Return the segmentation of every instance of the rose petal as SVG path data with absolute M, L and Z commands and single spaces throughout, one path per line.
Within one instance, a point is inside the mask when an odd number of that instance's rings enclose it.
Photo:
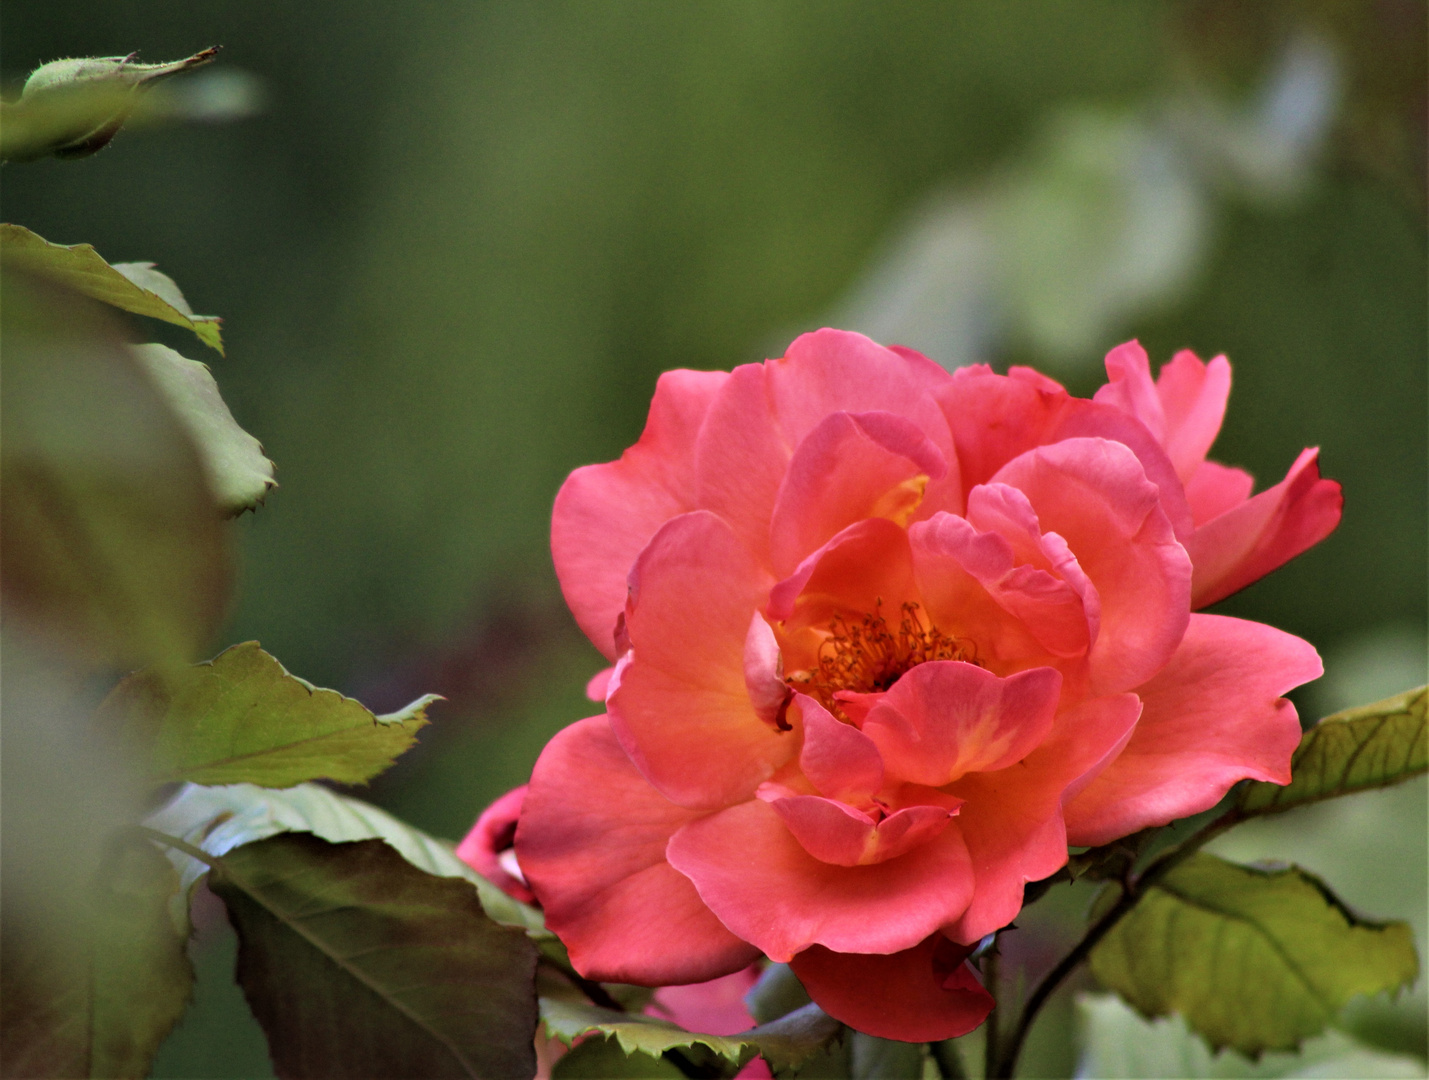
M 676 370 L 660 375 L 642 438 L 616 462 L 575 469 L 557 494 L 552 523 L 552 553 L 563 593 L 580 627 L 609 660 L 617 659 L 611 631 L 625 604 L 626 577 L 636 557 L 661 525 L 671 518 L 694 508 L 694 451 L 696 437 L 715 394 L 729 378 L 729 373 Z
M 1319 477 L 1318 448 L 1303 450 L 1283 481 L 1196 529 L 1187 545 L 1195 568 L 1192 603 L 1195 608 L 1205 607 L 1249 585 L 1328 536 L 1338 526 L 1344 501 L 1339 483 Z
M 749 1012 L 744 997 L 759 979 L 759 967 L 753 965 L 740 971 L 709 981 L 692 985 L 663 987 L 655 993 L 651 1006 L 645 1009 L 646 1014 L 673 1021 L 689 1031 L 718 1035 L 736 1035 L 754 1026 L 756 1022 Z
M 1034 448 L 1076 438 L 1103 438 L 1122 443 L 1136 455 L 1148 479 L 1158 487 L 1162 507 L 1178 538 L 1188 537 L 1193 527 L 1182 484 L 1164 448 L 1140 420 L 1109 403 L 1073 398 L 1050 380 L 1002 376 L 979 364 L 955 371 L 952 384 L 935 392 L 954 437 L 963 484 L 968 490 L 993 478 L 1009 461 Z
M 911 946 L 963 911 L 972 891 L 967 856 L 956 822 L 950 823 L 937 837 L 896 858 L 875 865 L 846 867 L 822 862 L 807 852 L 770 805 L 757 799 L 691 822 L 672 837 L 665 857 L 692 880 L 701 898 L 728 928 L 778 962 L 784 962 L 813 943 L 823 944 L 838 951 L 894 952 Z
M 1058 595 L 1051 575 L 1017 575 L 1011 543 L 996 533 L 980 533 L 966 519 L 943 513 L 911 526 L 907 533 L 917 587 L 931 619 L 941 631 L 975 646 L 977 662 L 998 671 L 1047 664 L 1056 658 L 1013 610 L 1024 597 L 1030 610 L 1050 600 L 1054 608 L 1072 599 L 1069 595 Z M 1061 621 L 1046 620 L 1040 628 L 1061 627 Z M 995 598 L 984 581 L 993 585 L 999 593 Z M 1051 586 L 1051 591 L 1044 589 L 1039 599 L 1038 586 Z
M 778 491 L 793 451 L 825 417 L 834 412 L 878 411 L 916 420 L 928 392 L 951 379 L 945 370 L 922 356 L 897 354 L 856 333 L 826 329 L 796 338 L 782 359 L 736 368 L 712 404 L 696 448 L 695 505 L 716 511 L 726 519 L 756 558 L 768 566 L 769 528 Z
M 794 696 L 803 721 L 804 741 L 800 756 L 800 766 L 804 774 L 820 793 L 830 798 L 850 803 L 868 802 L 884 785 L 884 766 L 874 741 L 856 728 L 837 720 L 815 700 L 803 694 Z
M 579 721 L 556 735 L 538 758 L 517 828 L 516 849 L 523 873 L 545 909 L 547 924 L 568 947 L 575 969 L 590 979 L 646 985 L 699 982 L 741 969 L 758 956 L 757 950 L 730 933 L 703 904 L 688 879 L 665 862 L 665 849 L 670 835 L 699 815 L 666 800 L 644 780 L 621 748 L 605 716 Z
M 797 446 L 777 495 L 770 528 L 770 557 L 776 575 L 789 575 L 804 558 L 850 524 L 874 516 L 905 525 L 919 507 L 929 482 L 947 476 L 947 463 L 941 452 L 912 422 L 889 413 L 836 413 L 828 416 Z
M 745 646 L 752 615 L 762 603 L 770 582 L 724 521 L 707 511 L 695 511 L 666 523 L 642 552 L 632 572 L 626 624 L 632 651 L 622 660 L 607 703 L 612 726 L 635 766 L 667 797 L 685 806 L 710 809 L 745 798 L 798 750 L 796 739 L 761 721 L 750 700 L 744 672 Z
M 1164 444 L 1179 477 L 1188 484 L 1206 457 L 1220 430 L 1231 389 L 1231 368 L 1225 356 L 1217 356 L 1205 365 L 1190 350 L 1181 350 L 1160 370 L 1156 386 L 1165 418 Z
M 1137 686 L 1165 664 L 1181 638 L 1189 615 L 1191 563 L 1162 510 L 1158 489 L 1147 478 L 1138 459 L 1124 446 L 1108 440 L 1075 438 L 1028 452 L 1005 466 L 994 479 L 1024 491 L 1044 530 L 1062 536 L 1096 590 L 1100 603 L 1099 633 L 1089 655 L 1092 692 L 1111 695 Z
M 610 666 L 596 673 L 587 683 L 585 690 L 586 697 L 591 701 L 600 702 L 604 701 L 615 670 L 614 666 Z
M 975 896 L 960 917 L 943 928 L 955 940 L 970 944 L 1010 922 L 1021 908 L 1024 883 L 1049 876 L 1067 862 L 1067 837 L 1061 807 L 1064 794 L 1087 774 L 1103 769 L 1133 730 L 1141 707 L 1135 694 L 1090 699 L 1058 715 L 1049 739 L 1020 763 L 996 772 L 967 774 L 949 790 L 965 800 L 957 823 L 968 846 L 975 877 Z
M 934 788 L 949 784 L 969 772 L 1002 770 L 1030 754 L 1050 733 L 1062 683 L 1061 674 L 1052 668 L 1038 668 L 1003 679 L 974 665 L 956 661 L 939 661 L 920 664 L 901 677 L 869 712 L 862 731 L 877 747 L 889 776 Z
M 1070 842 L 1081 845 L 1098 845 L 1147 827 L 1193 815 L 1214 806 L 1236 781 L 1248 778 L 1284 784 L 1290 781 L 1290 760 L 1302 734 L 1293 705 L 1279 695 L 1322 674 L 1319 656 L 1307 642 L 1263 624 L 1218 616 L 1193 614 L 1185 638 L 1167 666 L 1137 692 L 1145 705 L 1140 722 L 1123 752 L 1066 807 Z
M 980 1026 L 995 1005 L 994 999 L 977 980 L 965 960 L 972 947 L 957 946 L 939 933 L 908 949 L 889 955 L 838 953 L 816 945 L 794 957 L 790 965 L 812 999 L 832 1017 L 874 1037 L 919 1043 L 958 1037 Z
M 531 903 L 535 897 L 526 882 L 509 872 L 502 863 L 501 856 L 512 848 L 517 825 L 528 786 L 521 785 L 497 799 L 483 812 L 467 835 L 455 849 L 456 856 L 509 895 L 525 903 Z
M 1095 401 L 1113 405 L 1141 422 L 1159 442 L 1165 445 L 1167 425 L 1161 398 L 1151 377 L 1147 354 L 1138 341 L 1133 340 L 1112 349 L 1105 357 L 1105 367 L 1110 381 L 1093 394 Z
M 1254 483 L 1252 476 L 1242 469 L 1230 467 L 1211 461 L 1203 461 L 1187 483 L 1186 492 L 1196 526 L 1198 527 L 1245 502 L 1251 495 Z
M 782 678 L 782 657 L 773 631 L 762 615 L 756 611 L 752 617 L 746 637 L 743 658 L 743 668 L 746 688 L 752 707 L 761 720 L 779 730 L 790 730 L 784 716 L 791 690 Z

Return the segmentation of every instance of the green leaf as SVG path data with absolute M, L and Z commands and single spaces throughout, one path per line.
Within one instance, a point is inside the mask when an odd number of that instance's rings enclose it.
M 284 834 L 240 847 L 224 856 L 210 876 L 210 887 L 224 902 L 240 940 L 237 979 L 267 1037 L 275 1069 L 280 1077 L 531 1077 L 537 1069 L 533 1043 L 537 1020 L 534 985 L 536 949 L 523 933 L 489 920 L 470 884 L 419 871 L 381 840 L 331 844 L 308 834 Z
M 193 331 L 205 344 L 223 354 L 219 317 L 195 315 L 172 280 L 154 270 L 151 263 L 108 264 L 89 243 L 66 246 L 48 242 L 28 229 L 12 224 L 0 224 L 0 251 L 9 267 L 47 279 L 63 287 L 128 312 L 160 319 Z
M 1077 1075 L 1091 1078 L 1112 1077 L 1164 1078 L 1168 1080 L 1219 1080 L 1261 1078 L 1332 1077 L 1338 1080 L 1393 1080 L 1425 1076 L 1423 1062 L 1413 1056 L 1384 1053 L 1367 1046 L 1334 1029 L 1305 1042 L 1298 1053 L 1268 1052 L 1255 1062 L 1228 1049 L 1215 1055 L 1187 1027 L 1179 1016 L 1147 1022 L 1113 995 L 1083 995 L 1077 1001 L 1083 1051 Z
M 689 1032 L 672 1023 L 642 1014 L 624 1013 L 594 1005 L 569 983 L 552 976 L 542 979 L 540 999 L 541 1018 L 549 1035 L 568 1044 L 581 1035 L 596 1033 L 612 1037 L 626 1054 L 643 1053 L 656 1058 L 668 1051 L 703 1048 L 738 1068 L 759 1054 L 778 1072 L 797 1068 L 840 1035 L 841 1025 L 811 1003 L 781 1018 L 737 1035 L 721 1036 Z
M 1429 770 L 1429 737 L 1426 733 L 1426 701 L 1429 697 L 1429 688 L 1421 687 L 1384 700 L 1328 716 L 1305 733 L 1292 761 L 1292 783 L 1283 787 L 1262 782 L 1251 783 L 1242 790 L 1236 805 L 1236 813 L 1246 816 L 1278 812 L 1325 799 L 1395 784 Z
M 1157 882 L 1091 952 L 1091 970 L 1100 983 L 1116 991 L 1148 1018 L 1177 1012 L 1216 1049 L 1227 1045 L 1254 1057 L 1266 1050 L 1288 1050 L 1327 1027 L 1352 996 L 1396 989 L 1413 982 L 1419 969 L 1410 928 L 1405 922 L 1374 922 L 1351 913 L 1320 880 L 1298 867 L 1268 869 L 1233 864 L 1206 853 L 1196 853 Z
M 426 695 L 395 714 L 377 717 L 358 702 L 335 691 L 317 688 L 291 675 L 254 641 L 229 647 L 215 659 L 177 671 L 146 669 L 123 679 L 100 707 L 99 719 L 149 749 L 151 783 L 183 781 L 212 785 L 246 782 L 268 787 L 286 787 L 317 778 L 349 784 L 364 783 L 385 769 L 416 741 L 416 732 L 428 722 L 424 711 L 437 695 Z
M 551 1071 L 552 1080 L 609 1080 L 618 1076 L 622 1080 L 636 1080 L 640 1078 L 679 1078 L 686 1075 L 677 1065 L 663 1057 L 655 1057 L 642 1053 L 627 1054 L 615 1038 L 591 1036 L 572 1048 L 556 1061 Z
M 264 454 L 262 444 L 238 425 L 222 398 L 209 366 L 186 358 L 161 344 L 132 346 L 132 351 L 190 434 L 203 462 L 216 503 L 227 515 L 234 516 L 263 504 L 269 491 L 276 486 L 274 464 Z
M 129 836 L 111 843 L 96 881 L 63 934 L 37 934 L 7 922 L 0 1002 L 0 1039 L 3 1043 L 5 1076 L 123 1078 L 147 1076 L 155 1052 L 187 1008 L 193 975 L 185 950 L 185 933 L 175 926 L 167 905 L 180 886 L 177 874 L 167 858 L 146 841 Z
M 271 790 L 248 784 L 207 787 L 188 784 L 144 823 L 155 830 L 180 839 L 216 857 L 244 844 L 286 832 L 309 832 L 333 843 L 381 838 L 415 867 L 440 877 L 462 878 L 476 886 L 486 913 L 497 922 L 522 928 L 534 937 L 549 937 L 541 912 L 508 896 L 456 857 L 450 844 L 430 836 L 371 805 L 310 783 L 283 790 Z M 169 855 L 178 867 L 186 891 L 208 870 L 204 863 L 173 850 Z
M 148 663 L 189 661 L 205 648 L 226 610 L 230 576 L 227 531 L 216 510 L 203 466 L 187 431 L 124 342 L 124 327 L 100 304 L 13 267 L 8 246 L 0 248 L 4 266 L 3 304 L 0 308 L 4 393 L 0 398 L 0 480 L 3 491 L 0 562 L 8 615 L 21 614 L 32 631 L 75 656 L 97 664 L 133 667 Z

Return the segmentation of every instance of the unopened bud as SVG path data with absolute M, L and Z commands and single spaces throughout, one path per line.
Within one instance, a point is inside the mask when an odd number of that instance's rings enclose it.
M 215 46 L 176 62 L 153 64 L 136 63 L 133 56 L 65 59 L 47 63 L 30 74 L 18 102 L 5 108 L 6 144 L 6 159 L 30 159 L 52 153 L 60 157 L 84 157 L 106 146 L 133 112 L 141 90 L 163 78 L 207 64 L 219 51 Z

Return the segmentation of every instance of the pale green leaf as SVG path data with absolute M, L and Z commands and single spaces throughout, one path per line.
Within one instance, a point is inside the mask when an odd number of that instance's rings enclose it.
M 521 931 L 492 922 L 467 882 L 426 874 L 379 839 L 331 844 L 309 834 L 292 833 L 244 845 L 223 856 L 210 876 L 209 887 L 224 901 L 240 942 L 237 979 L 268 1040 L 270 1054 L 280 1077 L 530 1077 L 537 1069 L 533 1043 L 537 1021 L 535 986 L 536 948 Z
M 1426 704 L 1429 688 L 1421 687 L 1384 700 L 1328 716 L 1305 733 L 1292 761 L 1292 782 L 1284 787 L 1261 782 L 1248 784 L 1237 799 L 1236 812 L 1245 815 L 1275 813 L 1312 802 L 1398 783 L 1429 770 L 1429 736 L 1426 732 Z
M 64 245 L 50 243 L 28 229 L 12 224 L 0 224 L 0 249 L 8 266 L 52 281 L 66 288 L 128 312 L 160 319 L 193 331 L 205 344 L 223 354 L 219 317 L 194 315 L 171 279 L 159 274 L 167 284 L 160 293 L 142 283 L 154 284 L 153 279 L 132 269 L 138 265 L 153 274 L 152 264 L 123 264 L 138 281 L 105 261 L 90 244 Z M 181 304 L 170 302 L 176 296 Z
M 430 836 L 363 801 L 344 796 L 312 783 L 281 790 L 266 789 L 246 783 L 207 788 L 189 783 L 145 822 L 150 828 L 181 839 L 213 856 L 220 856 L 241 845 L 285 832 L 310 832 L 332 843 L 376 838 L 385 841 L 414 866 L 438 877 L 461 877 L 476 886 L 484 909 L 497 922 L 520 927 L 534 936 L 548 936 L 541 912 L 508 896 L 456 857 L 450 844 Z M 208 870 L 205 865 L 177 851 L 169 853 L 181 872 L 185 891 Z
M 437 696 L 428 694 L 392 716 L 376 716 L 355 700 L 294 678 L 254 641 L 230 647 L 213 660 L 178 670 L 146 669 L 124 678 L 100 707 L 99 720 L 148 748 L 152 783 L 187 781 L 202 784 L 252 783 L 267 787 L 289 787 L 307 780 L 324 779 L 350 784 L 364 783 L 382 771 L 415 742 L 417 731 L 427 723 L 425 709 Z
M 92 888 L 75 905 L 74 918 L 62 933 L 32 933 L 7 921 L 0 1001 L 0 1038 L 4 1047 L 4 1074 L 17 1077 L 139 1078 L 147 1076 L 156 1051 L 188 1006 L 193 977 L 185 947 L 186 932 L 177 928 L 167 907 L 180 886 L 173 865 L 148 842 L 131 836 L 112 842 Z
M 1400 988 L 1414 981 L 1419 967 L 1409 926 L 1402 922 L 1377 922 L 1359 917 L 1339 902 L 1321 881 L 1298 867 L 1271 869 L 1242 866 L 1199 852 L 1161 878 L 1091 952 L 1091 969 L 1096 978 L 1150 1018 L 1177 1012 L 1216 1049 L 1227 1045 L 1252 1056 L 1271 1049 L 1288 1050 L 1325 1029 L 1353 996 Z
M 720 1036 L 687 1031 L 670 1022 L 641 1014 L 619 1012 L 592 1004 L 576 988 L 552 978 L 542 981 L 540 1001 L 541 1018 L 549 1035 L 569 1044 L 582 1034 L 597 1033 L 612 1037 L 626 1054 L 642 1053 L 656 1058 L 669 1050 L 686 1050 L 702 1047 L 738 1068 L 759 1054 L 778 1072 L 796 1068 L 838 1037 L 842 1027 L 813 1003 L 780 1018 L 737 1035 Z
M 263 503 L 270 489 L 276 487 L 274 463 L 265 456 L 261 443 L 237 424 L 222 397 L 209 367 L 201 362 L 191 360 L 160 344 L 148 344 L 131 347 L 133 352 L 189 432 L 199 452 L 217 504 L 227 514 L 234 517 Z
M 1213 1054 L 1202 1040 L 1194 1035 L 1178 1015 L 1148 1022 L 1113 995 L 1087 995 L 1077 999 L 1083 1051 L 1077 1074 L 1090 1080 L 1120 1080 L 1127 1077 L 1148 1080 L 1259 1080 L 1263 1078 L 1324 1078 L 1328 1080 L 1397 1080 L 1426 1076 L 1423 1062 L 1411 1056 L 1385 1053 L 1364 1045 L 1336 1029 L 1306 1041 L 1298 1053 L 1268 1051 L 1256 1062 L 1230 1049 Z

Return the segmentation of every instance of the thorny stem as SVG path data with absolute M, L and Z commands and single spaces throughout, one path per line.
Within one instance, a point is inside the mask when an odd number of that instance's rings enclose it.
M 1243 820 L 1239 811 L 1231 810 L 1203 827 L 1185 840 L 1161 853 L 1138 875 L 1128 873 L 1121 883 L 1122 892 L 1115 904 L 1092 925 L 1077 944 L 1038 984 L 1028 999 L 1016 1027 L 1001 1054 L 993 1057 L 994 1029 L 988 1029 L 988 1061 L 996 1065 L 995 1069 L 990 1065 L 986 1073 L 988 1080 L 1011 1080 L 1022 1045 L 1039 1011 L 1057 988 L 1086 958 L 1090 952 L 1140 900 L 1149 888 L 1206 843 Z

